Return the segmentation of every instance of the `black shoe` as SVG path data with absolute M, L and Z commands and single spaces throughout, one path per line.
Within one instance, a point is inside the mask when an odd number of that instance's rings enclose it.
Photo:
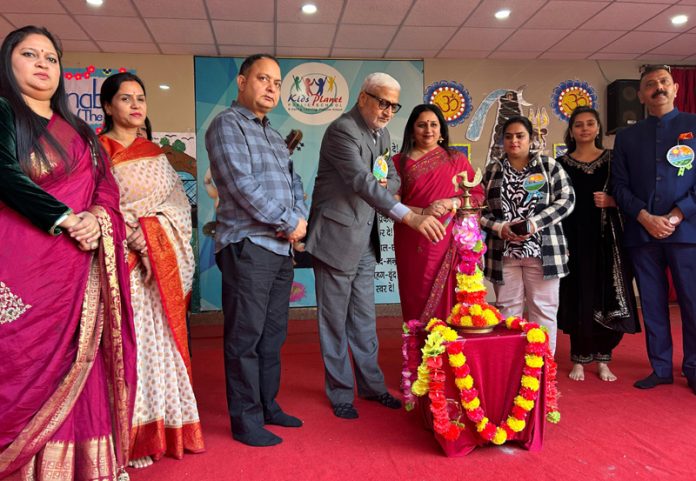
M 673 379 L 670 375 L 670 377 L 663 378 L 656 375 L 654 371 L 650 375 L 643 379 L 639 380 L 634 383 L 634 387 L 641 389 L 650 389 L 663 384 L 673 384 Z
M 333 406 L 333 409 L 335 416 L 345 419 L 354 419 L 358 418 L 358 413 L 352 403 L 341 403 Z
M 386 392 L 379 395 L 366 397 L 367 400 L 376 401 L 385 406 L 391 409 L 401 409 L 402 405 L 401 401 L 397 399 L 387 392 Z
M 232 433 L 233 438 L 238 441 L 247 445 L 255 447 L 264 447 L 276 445 L 282 442 L 282 439 L 264 428 L 256 428 L 255 430 L 244 433 Z
M 303 425 L 303 421 L 296 417 L 290 415 L 281 411 L 270 417 L 265 417 L 265 424 L 270 425 L 275 425 L 285 427 L 300 427 Z
M 687 383 L 688 385 L 694 393 L 695 395 L 696 393 L 696 376 L 689 378 L 687 378 Z

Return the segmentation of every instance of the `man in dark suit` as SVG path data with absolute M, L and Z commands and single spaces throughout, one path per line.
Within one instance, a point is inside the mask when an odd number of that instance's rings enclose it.
M 659 65 L 644 67 L 640 82 L 639 98 L 647 108 L 648 118 L 620 132 L 616 138 L 612 173 L 616 201 L 626 215 L 624 240 L 633 263 L 639 290 L 645 328 L 648 355 L 653 371 L 650 375 L 634 383 L 635 388 L 646 389 L 673 382 L 671 325 L 669 317 L 667 267 L 672 273 L 681 311 L 684 355 L 682 370 L 687 379 L 689 387 L 696 393 L 696 297 L 693 292 L 696 281 L 696 170 L 687 164 L 690 156 L 692 163 L 696 146 L 696 114 L 679 112 L 673 105 L 679 85 L 673 82 L 669 66 Z
M 330 125 L 322 140 L 318 172 L 313 193 L 306 249 L 313 255 L 320 341 L 325 369 L 326 392 L 336 416 L 348 419 L 358 418 L 354 405 L 354 376 L 347 348 L 352 351 L 359 396 L 376 401 L 390 408 L 399 408 L 402 404 L 388 393 L 377 359 L 378 353 L 373 285 L 375 266 L 379 260 L 380 248 L 376 211 L 416 229 L 433 242 L 441 241 L 446 230 L 435 217 L 416 214 L 394 198 L 401 183 L 392 162 L 390 136 L 385 127 L 399 109 L 400 84 L 386 73 L 372 73 L 364 80 L 356 105 Z M 373 165 L 381 157 L 388 163 L 388 177 L 380 182 L 373 174 Z

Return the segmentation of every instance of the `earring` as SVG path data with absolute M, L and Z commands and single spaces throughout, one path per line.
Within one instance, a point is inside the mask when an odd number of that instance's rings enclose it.
M 444 140 L 444 138 L 442 137 L 440 137 L 437 142 L 439 144 L 441 144 Z

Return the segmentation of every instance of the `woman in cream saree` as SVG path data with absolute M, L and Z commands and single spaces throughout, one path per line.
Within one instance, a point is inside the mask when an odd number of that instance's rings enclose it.
M 120 207 L 128 226 L 130 276 L 138 355 L 138 384 L 131 437 L 130 457 L 136 467 L 145 467 L 165 454 L 180 459 L 185 451 L 203 452 L 204 445 L 195 397 L 192 389 L 191 366 L 186 321 L 194 270 L 194 258 L 191 246 L 191 210 L 180 179 L 159 147 L 146 139 L 137 136 L 138 130 L 146 122 L 146 107 L 144 89 L 139 79 L 131 73 L 120 73 L 104 81 L 101 93 L 107 120 L 105 131 L 100 138 L 102 145 L 111 159 L 112 171 L 121 191 Z

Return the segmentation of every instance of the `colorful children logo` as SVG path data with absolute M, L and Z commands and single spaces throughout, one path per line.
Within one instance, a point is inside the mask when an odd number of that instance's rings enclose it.
M 322 63 L 312 62 L 299 65 L 291 70 L 284 78 L 281 88 L 281 98 L 283 106 L 290 116 L 303 123 L 311 125 L 320 125 L 328 123 L 339 117 L 347 107 L 349 99 L 348 86 L 344 78 L 335 68 Z
M 546 183 L 544 176 L 541 174 L 533 174 L 524 179 L 523 186 L 524 190 L 528 193 L 525 203 L 530 202 L 534 197 L 539 198 L 543 197 L 540 191 Z
M 387 178 L 388 174 L 388 166 L 387 161 L 390 156 L 389 149 L 385 149 L 385 152 L 376 159 L 373 166 L 373 173 L 377 180 L 382 180 Z
M 683 176 L 686 170 L 691 170 L 695 154 L 693 149 L 687 145 L 676 145 L 669 150 L 667 154 L 667 161 L 673 166 L 679 169 L 677 176 Z

